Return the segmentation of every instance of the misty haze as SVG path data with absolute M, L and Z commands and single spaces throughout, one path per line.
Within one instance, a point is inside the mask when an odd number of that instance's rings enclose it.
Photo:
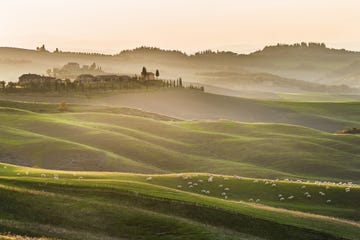
M 360 240 L 360 63 L 359 2 L 354 0 L 335 1 L 217 0 L 162 0 L 84 1 L 3 0 L 0 6 L 0 240 L 161 239 L 324 240 Z

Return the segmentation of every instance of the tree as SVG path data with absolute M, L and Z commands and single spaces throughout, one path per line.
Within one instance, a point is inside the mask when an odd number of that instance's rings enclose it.
M 158 68 L 156 71 L 156 77 L 158 78 L 160 75 Z
M 4 81 L 0 81 L 0 89 L 1 87 L 2 91 L 5 91 L 5 86 L 6 82 Z
M 144 79 L 145 78 L 147 74 L 147 69 L 146 71 L 145 65 L 142 69 L 141 75 Z
M 67 102 L 62 102 L 59 104 L 58 111 L 63 112 L 68 111 L 68 107 L 66 103 Z
M 92 63 L 89 69 L 92 70 L 96 70 L 96 63 L 94 61 L 93 65 Z

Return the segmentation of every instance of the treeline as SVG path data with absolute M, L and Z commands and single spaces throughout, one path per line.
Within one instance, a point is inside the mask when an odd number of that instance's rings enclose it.
M 204 87 L 184 86 L 181 78 L 174 80 L 149 80 L 145 81 L 140 79 L 139 77 L 123 78 L 120 75 L 119 78 L 113 78 L 114 80 L 102 80 L 98 77 L 96 78 L 101 80 L 91 82 L 87 81 L 70 81 L 69 79 L 63 80 L 49 77 L 42 76 L 36 81 L 20 82 L 10 82 L 0 81 L 0 92 L 5 93 L 23 93 L 40 92 L 47 93 L 45 92 L 68 93 L 72 92 L 77 93 L 87 93 L 105 91 L 127 90 L 136 89 L 149 89 L 172 88 L 186 88 L 204 91 Z

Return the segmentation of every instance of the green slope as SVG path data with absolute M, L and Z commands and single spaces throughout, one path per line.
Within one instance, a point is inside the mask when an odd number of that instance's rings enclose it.
M 278 187 L 272 187 L 264 183 L 267 180 L 241 178 L 226 176 L 213 176 L 213 182 L 208 182 L 209 174 L 157 175 L 140 175 L 111 173 L 69 172 L 27 168 L 4 164 L 0 164 L 0 231 L 37 237 L 42 236 L 63 239 L 235 239 L 358 239 L 360 231 L 359 218 L 359 203 L 353 200 L 360 197 L 359 185 L 351 185 L 351 190 L 346 197 L 351 204 L 343 200 L 344 190 L 349 185 L 343 185 L 285 182 L 276 181 Z M 307 191 L 314 192 L 323 189 L 333 201 L 329 205 L 315 196 L 311 200 L 301 198 L 302 193 L 306 189 L 299 188 L 300 184 L 308 187 Z M 282 201 L 274 200 L 274 189 L 279 189 L 284 195 L 296 194 L 295 199 Z M 219 183 L 231 189 L 227 193 L 230 199 L 224 200 L 220 193 Z M 251 195 L 262 199 L 259 203 L 241 201 Z M 191 188 L 186 187 L 190 181 L 199 183 Z M 202 193 L 200 189 L 210 190 L 209 194 Z M 177 188 L 181 183 L 183 188 Z M 325 191 L 325 186 L 331 186 Z
M 51 169 L 117 171 L 143 173 L 206 172 L 256 177 L 275 178 L 280 177 L 358 181 L 360 177 L 359 163 L 360 145 L 360 136 L 334 135 L 299 126 L 279 124 L 249 124 L 224 120 L 218 121 L 178 121 L 164 116 L 128 109 L 101 109 L 89 106 L 70 105 L 71 113 L 56 113 L 56 105 L 43 105 L 12 102 L 2 102 L 0 113 L 1 124 L 0 129 L 0 160 L 5 162 Z

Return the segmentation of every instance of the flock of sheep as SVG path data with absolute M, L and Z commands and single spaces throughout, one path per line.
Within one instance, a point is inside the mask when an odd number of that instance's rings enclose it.
M 311 199 L 312 195 L 306 190 L 308 184 L 315 184 L 319 186 L 323 186 L 327 191 L 331 185 L 336 186 L 346 186 L 345 190 L 346 194 L 352 190 L 350 189 L 356 186 L 351 182 L 345 182 L 347 183 L 339 182 L 340 183 L 332 182 L 326 182 L 316 181 L 312 183 L 310 181 L 296 180 L 285 179 L 283 180 L 275 179 L 277 180 L 270 180 L 262 179 L 264 180 L 255 179 L 252 183 L 262 183 L 276 189 L 278 182 L 290 182 L 300 184 L 302 184 L 300 188 L 305 191 L 304 195 L 307 199 Z M 194 176 L 190 175 L 178 174 L 178 178 L 179 177 L 186 182 L 182 185 L 180 184 L 176 186 L 179 189 L 187 188 L 190 189 L 197 187 L 203 183 L 206 182 L 211 184 L 215 182 L 215 178 L 214 175 L 208 175 L 206 180 L 201 179 L 195 180 L 191 178 Z M 221 189 L 220 197 L 227 199 L 229 198 L 230 188 L 223 185 L 225 184 L 219 184 L 217 188 Z M 295 199 L 295 196 L 293 195 L 286 196 L 282 194 L 277 194 L 279 201 L 282 201 Z M 319 191 L 317 194 L 322 197 L 324 197 L 324 202 L 329 204 L 333 201 L 326 197 L 326 191 Z M 208 189 L 201 188 L 200 193 L 208 195 L 211 193 Z M 247 201 L 259 203 L 261 200 L 258 198 L 251 198 Z M 218 176 L 226 182 L 230 177 L 224 177 Z M 146 180 L 150 181 L 154 178 L 150 177 L 147 177 Z M 241 179 L 240 177 L 234 175 L 234 178 Z M 197 173 L 194 177 L 198 177 Z

